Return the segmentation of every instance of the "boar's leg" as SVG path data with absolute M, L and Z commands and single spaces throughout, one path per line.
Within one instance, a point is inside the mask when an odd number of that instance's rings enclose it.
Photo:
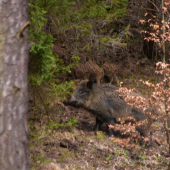
M 109 129 L 109 127 L 108 125 L 113 125 L 115 124 L 115 119 L 113 118 L 110 120 L 109 120 L 107 124 L 108 124 L 107 127 L 108 129 L 109 137 L 113 137 L 114 136 L 113 133 L 113 129 Z
M 113 133 L 113 129 L 109 129 L 109 126 L 108 129 L 109 137 L 113 137 L 114 136 Z
M 99 119 L 96 117 L 96 119 L 95 130 L 93 131 L 97 132 L 98 131 L 100 126 L 103 122 Z M 104 120 L 104 122 L 108 122 L 106 123 L 114 125 L 113 124 L 115 123 L 114 118 L 110 120 L 109 118 L 109 120 L 107 119 Z M 107 125 L 109 136 L 109 137 L 113 137 L 113 129 L 109 129 L 109 126 Z
M 95 130 L 93 131 L 97 132 L 99 129 L 99 127 L 103 122 L 96 117 L 96 119 Z
M 114 126 L 116 122 L 115 118 L 113 117 L 112 117 L 108 116 L 110 117 L 106 117 L 102 120 L 107 123 L 108 132 L 109 133 L 109 137 L 113 137 L 114 136 L 113 133 L 113 129 L 109 129 L 109 126 L 108 125 L 113 125 Z
M 101 85 L 100 84 L 100 77 L 97 77 L 96 80 L 97 84 Z
M 95 112 L 94 113 L 96 116 L 97 114 L 100 119 L 96 118 L 95 132 L 97 132 L 99 128 L 99 127 L 102 123 L 106 123 L 107 125 L 109 135 L 109 137 L 112 137 L 113 135 L 113 129 L 109 129 L 109 126 L 108 125 L 113 125 L 114 126 L 116 122 L 115 118 L 111 116 L 108 115 Z

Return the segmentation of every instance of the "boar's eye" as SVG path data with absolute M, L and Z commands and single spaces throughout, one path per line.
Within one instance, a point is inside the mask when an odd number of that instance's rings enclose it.
M 79 91 L 80 94 L 85 94 L 87 92 L 83 91 Z

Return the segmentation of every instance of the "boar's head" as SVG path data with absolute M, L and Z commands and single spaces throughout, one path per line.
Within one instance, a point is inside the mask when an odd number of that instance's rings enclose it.
M 82 107 L 87 108 L 90 101 L 91 95 L 92 97 L 91 92 L 92 87 L 93 89 L 93 81 L 89 80 L 90 81 L 86 80 L 82 80 L 78 86 L 76 92 L 69 98 L 67 102 L 69 105 L 73 105 L 75 107 Z

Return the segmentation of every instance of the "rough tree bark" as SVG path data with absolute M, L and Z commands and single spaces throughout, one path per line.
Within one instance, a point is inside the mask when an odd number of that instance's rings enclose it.
M 28 55 L 29 51 L 28 46 L 28 6 L 28 0 L 0 0 L 0 170 L 29 170 L 28 159 L 28 137 L 27 114 L 27 103 L 28 98 L 27 93 L 27 73 Z

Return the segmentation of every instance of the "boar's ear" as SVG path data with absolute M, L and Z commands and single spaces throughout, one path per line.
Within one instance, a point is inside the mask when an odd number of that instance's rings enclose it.
M 87 83 L 87 88 L 92 89 L 93 83 L 92 79 L 91 81 L 90 79 Z

